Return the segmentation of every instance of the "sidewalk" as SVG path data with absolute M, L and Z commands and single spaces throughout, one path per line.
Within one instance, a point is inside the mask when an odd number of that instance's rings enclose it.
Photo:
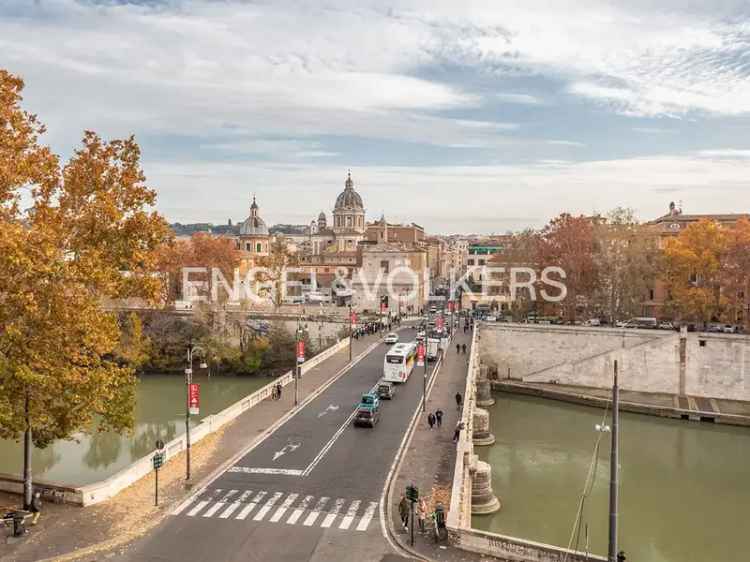
M 137 482 L 110 500 L 88 508 L 45 503 L 39 523 L 23 539 L 7 541 L 7 533 L 0 538 L 0 561 L 27 562 L 48 559 L 57 561 L 74 560 L 92 560 L 104 558 L 100 553 L 112 550 L 122 551 L 129 542 L 143 535 L 161 521 L 163 517 L 189 493 L 184 487 L 185 469 L 184 453 L 170 460 L 159 472 L 159 507 L 154 507 L 154 480 L 153 473 Z M 250 409 L 218 431 L 206 437 L 191 448 L 191 466 L 193 486 L 198 486 L 201 481 L 219 468 L 286 414 L 293 409 L 294 387 L 293 383 L 284 387 L 281 401 L 266 400 Z M 349 363 L 349 349 L 343 349 L 304 375 L 300 392 L 300 401 L 322 386 Z M 353 340 L 352 356 L 354 360 L 371 345 L 379 341 L 382 335 L 374 334 Z M 17 506 L 21 497 L 0 493 L 0 507 Z
M 399 520 L 398 503 L 407 485 L 412 483 L 417 486 L 420 496 L 427 500 L 428 513 L 433 513 L 435 502 L 440 502 L 448 510 L 455 464 L 455 448 L 452 437 L 459 418 L 455 398 L 457 392 L 463 394 L 466 382 L 467 366 L 471 342 L 471 332 L 464 333 L 460 326 L 441 365 L 427 403 L 427 413 L 421 414 L 399 472 L 394 479 L 391 510 L 394 533 L 401 546 L 429 560 L 453 562 L 479 562 L 499 559 L 469 552 L 450 546 L 445 542 L 436 545 L 431 525 L 428 519 L 428 531 L 423 535 L 415 531 L 415 546 L 409 547 L 410 533 L 404 531 Z M 439 408 L 445 413 L 441 428 L 428 429 L 427 414 Z M 456 353 L 456 343 L 468 345 L 466 355 Z

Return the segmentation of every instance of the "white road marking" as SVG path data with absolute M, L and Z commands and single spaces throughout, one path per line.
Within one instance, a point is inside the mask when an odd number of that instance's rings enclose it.
M 228 501 L 231 497 L 239 492 L 238 490 L 230 490 L 221 500 L 217 502 L 206 511 L 202 516 L 205 517 L 211 517 L 217 512 L 226 506 Z
M 328 513 L 321 524 L 321 528 L 329 528 L 332 524 L 336 517 L 343 507 L 345 500 L 342 498 L 340 498 L 335 501 L 334 507 L 332 511 Z
M 178 515 L 191 504 L 196 498 L 196 496 L 194 496 L 189 498 L 174 509 L 171 513 L 171 515 Z
M 280 450 L 274 453 L 273 457 L 273 461 L 275 461 L 280 457 L 290 452 L 294 451 L 301 446 L 301 442 L 291 442 L 286 445 Z
M 208 500 L 204 500 L 199 502 L 196 506 L 194 506 L 192 510 L 187 513 L 187 516 L 193 517 L 207 505 L 210 503 Z
M 309 465 L 307 466 L 302 475 L 304 477 L 308 476 L 310 473 L 331 448 L 335 442 L 350 424 L 357 412 L 356 407 L 355 409 L 343 424 L 339 428 Z
M 378 505 L 378 502 L 370 502 L 365 512 L 356 528 L 357 531 L 366 531 L 373 517 Z
M 304 499 L 298 508 L 294 510 L 289 518 L 285 523 L 294 525 L 304 512 L 308 509 L 309 505 L 313 499 L 313 496 L 309 495 L 304 498 Z
M 326 415 L 331 411 L 335 412 L 339 409 L 339 405 L 330 404 L 323 412 L 319 413 L 317 417 L 320 418 Z
M 254 521 L 259 521 L 263 520 L 266 514 L 273 508 L 276 503 L 284 494 L 280 492 L 276 492 L 256 514 L 253 518 Z
M 244 520 L 248 515 L 268 493 L 265 491 L 260 491 L 253 499 L 253 501 L 243 508 L 235 519 L 239 520 Z
M 290 494 L 284 501 L 280 507 L 276 511 L 270 519 L 269 522 L 278 522 L 284 514 L 294 502 L 298 496 L 298 494 Z
M 229 505 L 225 511 L 220 514 L 219 519 L 226 519 L 230 517 L 234 511 L 240 507 L 240 505 L 244 504 L 248 497 L 253 493 L 249 490 L 244 492 L 234 501 Z
M 343 519 L 339 526 L 339 529 L 344 530 L 348 530 L 352 523 L 361 503 L 360 500 L 356 500 L 351 503 L 346 515 Z
M 237 473 L 256 474 L 282 475 L 297 476 L 302 476 L 303 470 L 272 468 L 261 468 L 239 467 L 235 466 L 227 470 L 227 472 Z
M 303 524 L 305 526 L 312 526 L 315 522 L 326 504 L 330 498 L 326 497 L 321 497 L 312 511 L 305 520 Z

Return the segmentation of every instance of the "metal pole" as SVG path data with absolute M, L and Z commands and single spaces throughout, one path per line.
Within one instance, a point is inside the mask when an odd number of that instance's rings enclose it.
M 26 390 L 25 397 L 25 422 L 26 426 L 24 434 L 24 480 L 23 484 L 24 496 L 23 500 L 24 510 L 30 510 L 32 502 L 32 463 L 31 457 L 32 445 L 32 437 L 30 421 L 30 400 L 28 390 Z
M 411 546 L 414 546 L 414 501 L 410 501 L 410 512 L 411 518 L 410 516 L 411 522 L 410 521 L 411 540 Z
M 423 399 L 422 410 L 424 414 L 426 411 L 426 391 L 428 372 L 427 361 L 427 337 L 428 339 L 427 331 L 425 331 L 424 346 L 424 363 L 423 386 Z
M 187 360 L 188 358 L 188 366 L 186 369 L 186 389 L 185 412 L 186 453 L 186 483 L 189 483 L 191 476 L 191 450 L 190 429 L 189 416 L 190 418 L 189 403 L 189 398 L 190 386 L 192 378 L 192 343 L 188 347 Z
M 619 438 L 618 434 L 619 416 L 618 364 L 615 359 L 614 366 L 614 381 L 612 393 L 613 413 L 613 417 L 611 437 L 611 453 L 610 464 L 611 462 L 609 521 L 609 539 L 608 558 L 609 562 L 617 562 L 618 544 L 618 520 L 619 466 Z
M 294 379 L 295 383 L 294 390 L 294 405 L 298 407 L 299 401 L 299 390 L 300 368 L 299 359 L 297 356 L 297 350 L 295 346 L 295 358 Z M 301 338 L 301 317 L 298 317 L 298 325 L 296 334 L 296 338 L 297 346 Z
M 158 478 L 159 470 L 157 467 L 155 470 L 155 506 L 158 506 Z
M 349 346 L 349 362 L 353 361 L 352 360 L 352 347 L 353 325 L 352 306 L 353 305 L 349 304 Z

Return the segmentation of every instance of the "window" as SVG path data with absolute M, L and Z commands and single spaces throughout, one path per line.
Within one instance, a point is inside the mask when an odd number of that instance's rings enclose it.
M 382 260 L 380 263 L 380 268 L 385 274 L 389 273 L 389 262 L 386 260 Z
M 346 225 L 347 227 L 351 227 L 352 225 L 352 218 L 351 216 L 347 216 L 346 219 Z
M 649 292 L 649 296 L 650 300 L 654 301 L 654 289 L 650 289 Z
M 252 245 L 250 243 L 246 243 L 245 248 L 248 252 L 252 251 Z
M 256 252 L 259 253 L 262 251 L 262 247 L 261 243 L 257 243 L 256 246 Z

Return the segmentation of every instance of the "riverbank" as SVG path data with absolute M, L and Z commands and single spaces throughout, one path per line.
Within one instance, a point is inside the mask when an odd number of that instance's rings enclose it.
M 86 509 L 67 505 L 45 505 L 40 525 L 20 542 L 0 545 L 0 561 L 28 562 L 46 559 L 60 561 L 85 559 L 90 561 L 94 554 L 106 551 L 124 551 L 128 543 L 144 534 L 164 517 L 186 496 L 184 481 L 185 458 L 183 453 L 178 453 L 160 471 L 160 507 L 153 507 L 154 478 L 152 472 L 124 490 L 118 496 Z M 265 437 L 275 426 L 294 412 L 293 393 L 287 388 L 279 401 L 265 399 L 192 447 L 192 481 L 198 483 L 225 467 L 240 452 L 244 451 Z M 336 377 L 345 374 L 349 359 L 348 349 L 344 348 L 308 371 L 303 378 L 301 397 L 303 401 Z M 353 350 L 355 359 L 379 341 L 379 336 L 370 336 L 354 341 Z M 0 499 L 0 504 L 6 504 L 8 496 L 4 496 L 5 500 Z
M 750 426 L 750 402 L 686 396 L 663 393 L 650 393 L 625 390 L 620 389 L 620 407 L 622 411 L 670 418 L 740 426 Z M 509 380 L 492 381 L 492 387 L 494 391 L 537 397 L 602 408 L 611 401 L 609 389 L 545 383 L 532 383 Z

